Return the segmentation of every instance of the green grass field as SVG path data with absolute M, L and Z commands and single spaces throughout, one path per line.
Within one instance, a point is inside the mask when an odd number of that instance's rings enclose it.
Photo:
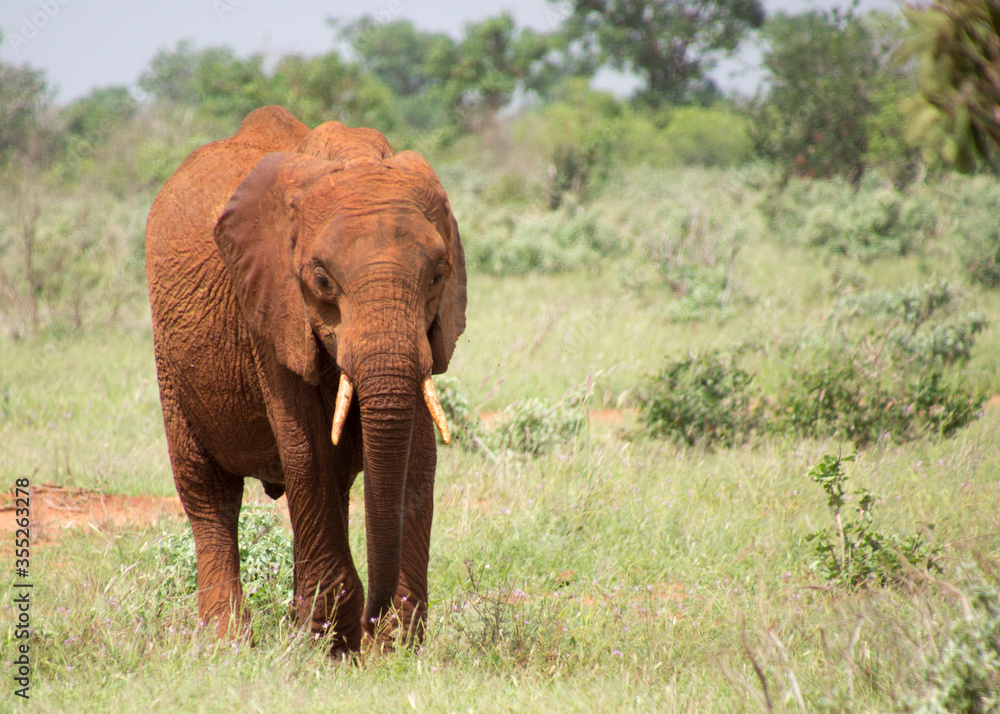
M 863 487 L 876 495 L 875 527 L 894 535 L 918 532 L 939 550 L 940 572 L 914 563 L 885 586 L 845 587 L 822 578 L 808 534 L 836 526 L 820 489 L 805 474 L 824 455 L 854 452 L 850 436 L 755 432 L 737 446 L 714 449 L 647 435 L 634 411 L 643 382 L 670 358 L 710 349 L 737 355 L 766 395 L 780 396 L 796 366 L 809 365 L 846 334 L 875 349 L 899 319 L 842 317 L 838 298 L 947 281 L 954 289 L 953 316 L 975 309 L 988 319 L 968 358 L 945 365 L 946 378 L 970 380 L 991 395 L 1000 394 L 1000 294 L 968 278 L 963 260 L 974 201 L 991 206 L 1000 184 L 983 179 L 923 187 L 895 196 L 897 223 L 865 233 L 867 209 L 847 215 L 882 188 L 868 185 L 857 198 L 831 183 L 818 198 L 795 186 L 778 195 L 755 171 L 638 168 L 615 176 L 591 205 L 552 216 L 534 204 L 491 204 L 449 183 L 469 256 L 487 266 L 470 274 L 468 324 L 449 373 L 459 380 L 474 411 L 486 414 L 533 396 L 556 402 L 572 387 L 593 380 L 589 409 L 624 409 L 622 422 L 591 421 L 580 434 L 541 456 L 473 451 L 454 445 L 440 451 L 430 574 L 433 601 L 428 635 L 421 648 L 373 655 L 361 666 L 331 663 L 320 646 L 292 628 L 281 604 L 255 614 L 256 647 L 235 646 L 198 631 L 195 596 L 165 596 L 157 540 L 188 527 L 176 521 L 66 528 L 55 538 L 32 544 L 32 708 L 42 711 L 868 711 L 935 710 L 947 686 L 973 688 L 978 681 L 960 663 L 991 666 L 979 646 L 1000 648 L 1000 616 L 976 606 L 976 588 L 1000 589 L 1000 411 L 988 402 L 979 418 L 947 438 L 927 432 L 905 441 L 879 439 L 846 465 L 849 492 Z M 19 478 L 137 496 L 170 496 L 173 489 L 160 416 L 147 310 L 131 301 L 122 320 L 0 341 L 0 482 L 6 490 Z M 3 707 L 13 707 L 14 577 L 2 591 Z M 618 244 L 613 250 L 559 244 L 558 230 L 587 219 L 598 229 L 580 240 Z M 546 271 L 533 263 L 550 238 L 569 264 Z M 363 508 L 351 516 L 355 555 L 364 570 Z M 906 250 L 860 255 L 854 251 L 901 237 L 913 242 Z M 987 670 L 982 686 L 996 712 L 1000 683 Z M 248 483 L 246 500 L 265 502 L 260 486 Z M 0 560 L 13 568 L 12 537 Z M 492 240 L 508 252 L 487 255 Z

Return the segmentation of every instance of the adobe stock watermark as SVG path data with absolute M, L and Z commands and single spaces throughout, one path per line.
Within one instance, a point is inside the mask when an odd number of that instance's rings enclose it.
M 220 20 L 224 20 L 226 15 L 230 13 L 243 4 L 243 0 L 212 0 L 212 4 Z
M 358 35 L 356 39 L 365 37 L 365 35 L 373 32 L 378 28 L 387 24 L 399 15 L 402 9 L 402 3 L 398 0 L 390 0 L 383 9 L 379 10 L 371 17 L 372 23 L 362 26 L 358 31 Z
M 22 16 L 19 31 L 12 34 L 10 40 L 14 49 L 19 51 L 33 40 L 60 12 L 72 0 L 39 0 L 37 4 L 38 10 L 29 16 Z

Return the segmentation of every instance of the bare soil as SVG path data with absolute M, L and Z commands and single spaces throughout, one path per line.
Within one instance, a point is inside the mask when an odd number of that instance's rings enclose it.
M 71 487 L 43 484 L 30 488 L 30 528 L 33 543 L 57 541 L 65 529 L 93 527 L 103 531 L 110 526 L 144 526 L 166 519 L 183 519 L 183 512 L 178 497 L 127 496 Z M 0 533 L 11 533 L 17 528 L 16 513 L 17 503 L 13 492 L 0 493 Z

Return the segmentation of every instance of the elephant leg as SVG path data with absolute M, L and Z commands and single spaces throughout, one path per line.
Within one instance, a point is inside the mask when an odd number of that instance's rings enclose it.
M 225 471 L 203 450 L 179 413 L 175 411 L 176 419 L 169 421 L 168 442 L 176 488 L 193 530 L 197 562 L 199 618 L 205 624 L 214 621 L 219 636 L 242 636 L 247 618 L 243 603 L 240 579 L 238 541 L 238 523 L 243 491 L 243 479 Z
M 428 605 L 428 568 L 430 539 L 433 515 L 433 498 L 437 453 L 433 422 L 426 407 L 421 403 L 417 409 L 404 501 L 403 547 L 399 582 L 394 602 L 400 635 L 405 639 L 417 644 L 422 640 Z
M 318 392 L 304 384 L 299 377 L 279 364 L 267 362 L 261 365 L 269 418 L 276 436 L 284 472 L 285 490 L 294 537 L 294 586 L 295 610 L 298 621 L 315 635 L 331 637 L 331 652 L 339 654 L 360 648 L 361 636 L 360 622 L 364 596 L 363 589 L 351 555 L 347 527 L 347 496 L 345 485 L 350 483 L 351 458 L 357 438 L 355 428 L 346 429 L 339 449 L 334 449 L 329 437 L 330 421 Z

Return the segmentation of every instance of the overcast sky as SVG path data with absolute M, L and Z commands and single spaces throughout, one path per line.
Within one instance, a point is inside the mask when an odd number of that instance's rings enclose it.
M 429 0 L 334 0 L 31 0 L 0 0 L 0 27 L 3 33 L 0 60 L 45 69 L 50 82 L 58 88 L 57 100 L 62 103 L 85 94 L 95 87 L 116 84 L 133 84 L 159 48 L 173 48 L 179 39 L 192 39 L 197 47 L 226 44 L 241 54 L 261 53 L 273 58 L 289 53 L 316 54 L 331 49 L 334 32 L 326 23 L 327 17 L 354 18 L 367 14 L 388 19 L 410 19 L 421 29 L 445 31 L 457 37 L 464 22 L 480 20 L 507 9 L 519 23 L 541 30 L 553 29 L 560 23 L 560 6 L 541 0 L 486 0 L 477 4 Z M 717 81 L 725 88 L 753 86 L 754 80 L 742 75 L 755 61 L 747 57 L 728 62 L 716 74 Z M 782 10 L 796 12 L 814 7 L 844 6 L 839 0 L 763 0 L 768 11 Z M 628 87 L 628 81 L 605 74 L 598 83 L 622 91 Z M 861 7 L 897 8 L 897 0 L 866 0 Z

